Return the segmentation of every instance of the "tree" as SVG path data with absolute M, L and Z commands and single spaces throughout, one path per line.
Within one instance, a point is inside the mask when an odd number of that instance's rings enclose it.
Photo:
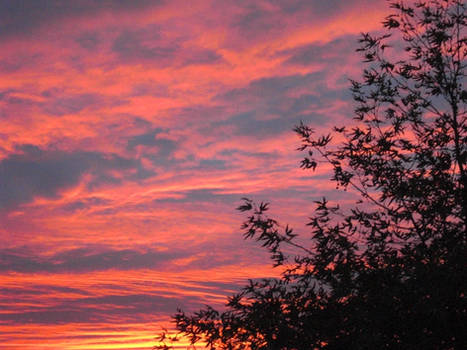
M 323 199 L 316 202 L 317 208 L 309 222 L 310 238 L 295 234 L 288 226 L 284 228 L 267 215 L 268 203 L 256 204 L 247 198 L 238 210 L 251 213 L 243 225 L 245 237 L 256 240 L 269 250 L 274 265 L 283 267 L 281 278 L 252 281 L 237 294 L 229 298 L 225 311 L 219 312 L 209 307 L 189 316 L 179 309 L 174 318 L 177 329 L 195 343 L 202 340 L 213 349 L 467 349 L 466 329 L 467 321 L 466 293 L 467 275 L 467 168 L 467 92 L 464 88 L 467 46 L 466 29 L 466 4 L 460 0 L 428 0 L 413 2 L 394 1 L 389 4 L 394 12 L 383 21 L 385 35 L 363 34 L 359 42 L 365 65 L 361 81 L 351 81 L 353 98 L 356 103 L 354 127 L 335 127 L 331 134 L 315 137 L 312 127 L 302 123 L 295 128 L 302 141 L 301 151 L 308 152 L 301 164 L 302 169 L 315 169 L 323 161 L 332 165 L 334 182 L 342 190 L 354 191 L 360 197 L 353 208 L 341 208 Z M 342 142 L 334 143 L 337 134 Z

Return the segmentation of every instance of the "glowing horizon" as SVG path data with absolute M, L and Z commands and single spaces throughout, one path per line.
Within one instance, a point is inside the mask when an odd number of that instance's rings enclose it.
M 245 216 L 235 211 L 243 196 L 272 202 L 272 214 L 302 232 L 314 200 L 334 194 L 325 169 L 311 175 L 299 169 L 298 140 L 291 129 L 302 120 L 322 131 L 347 122 L 353 117 L 348 78 L 357 77 L 361 69 L 360 58 L 355 52 L 360 32 L 377 30 L 388 9 L 385 1 L 358 0 L 344 1 L 295 0 L 227 1 L 62 1 L 0 1 L 0 38 L 3 48 L 0 58 L 0 180 L 0 349 L 150 349 L 160 328 L 170 326 L 169 317 L 179 307 L 192 312 L 207 303 L 221 308 L 227 296 L 235 292 L 249 278 L 267 277 L 278 273 L 270 268 L 267 254 L 252 242 L 242 240 L 239 227 Z

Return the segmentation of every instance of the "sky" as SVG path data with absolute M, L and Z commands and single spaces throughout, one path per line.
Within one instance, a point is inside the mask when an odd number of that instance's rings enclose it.
M 313 201 L 325 196 L 345 201 L 345 196 L 337 197 L 325 166 L 312 173 L 300 169 L 299 139 L 292 130 L 302 120 L 319 132 L 350 123 L 354 114 L 348 78 L 358 78 L 363 66 L 357 52 L 359 33 L 378 30 L 388 10 L 385 0 L 196 0 L 192 1 L 166 0 L 0 0 L 0 235 L 0 349 L 150 349 L 162 327 L 170 327 L 170 316 L 179 308 L 192 312 L 207 304 L 222 308 L 226 299 L 250 279 L 277 275 L 266 255 L 255 242 L 243 240 L 240 227 L 245 216 L 235 210 L 243 197 L 271 202 L 273 216 L 282 224 L 291 224 L 299 232 L 307 233 L 305 224 L 313 208 Z

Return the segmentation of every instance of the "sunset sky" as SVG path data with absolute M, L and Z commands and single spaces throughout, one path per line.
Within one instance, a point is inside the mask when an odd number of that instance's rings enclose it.
M 388 8 L 385 0 L 135 0 L 0 0 L 0 349 L 148 349 L 155 344 L 154 338 L 178 307 L 191 312 L 207 304 L 218 307 L 249 278 L 269 277 L 277 273 L 269 267 L 268 257 L 254 242 L 242 240 L 240 226 L 245 216 L 235 210 L 243 197 L 272 202 L 272 213 L 282 224 L 290 223 L 299 232 L 306 232 L 305 224 L 315 201 L 323 196 L 336 197 L 325 168 L 313 173 L 299 169 L 299 140 L 291 129 L 302 120 L 320 131 L 351 122 L 353 109 L 348 78 L 358 78 L 362 68 L 360 56 L 355 51 L 360 33 L 378 30 Z

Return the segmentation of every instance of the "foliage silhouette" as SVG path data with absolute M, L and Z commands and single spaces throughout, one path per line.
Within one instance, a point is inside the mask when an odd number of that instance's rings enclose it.
M 313 129 L 302 123 L 295 129 L 302 141 L 301 151 L 308 152 L 301 164 L 301 168 L 314 169 L 325 161 L 333 166 L 333 180 L 340 189 L 357 192 L 359 199 L 352 208 L 341 208 L 323 199 L 316 202 L 317 208 L 309 222 L 311 239 L 296 235 L 288 226 L 284 228 L 266 215 L 268 204 L 256 204 L 247 198 L 238 209 L 251 214 L 243 225 L 245 238 L 255 239 L 268 250 L 275 265 L 283 268 L 282 278 L 252 281 L 237 294 L 229 298 L 226 311 L 220 312 L 208 307 L 190 316 L 179 310 L 174 319 L 177 329 L 194 344 L 201 341 L 213 349 L 467 349 L 465 326 L 467 322 L 466 294 L 467 144 L 467 92 L 464 88 L 466 61 L 466 4 L 460 0 L 428 0 L 407 3 L 400 1 L 389 2 L 393 12 L 383 23 L 385 35 L 377 36 L 363 33 L 360 42 L 365 65 L 361 81 L 351 81 L 356 114 L 354 127 L 335 127 L 331 134 L 315 137 Z M 165 344 L 155 348 L 171 348 Z M 341 142 L 335 143 L 336 134 Z

